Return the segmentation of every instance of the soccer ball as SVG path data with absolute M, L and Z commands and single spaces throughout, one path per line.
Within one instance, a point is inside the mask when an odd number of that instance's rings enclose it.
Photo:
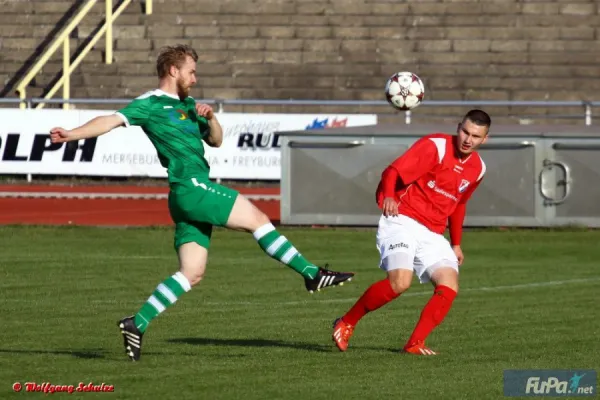
M 388 79 L 385 89 L 386 100 L 396 109 L 404 111 L 413 109 L 420 105 L 424 97 L 424 86 L 422 81 L 416 74 L 409 72 L 397 72 Z

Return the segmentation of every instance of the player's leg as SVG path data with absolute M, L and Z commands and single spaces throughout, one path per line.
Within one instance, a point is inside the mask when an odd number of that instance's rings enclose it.
M 396 298 L 410 287 L 413 274 L 413 265 L 417 244 L 407 227 L 388 218 L 381 218 L 377 235 L 377 246 L 380 252 L 380 267 L 387 272 L 387 277 L 371 285 L 351 308 L 340 318 L 335 321 L 332 337 L 338 348 L 343 352 L 347 349 L 349 340 L 353 333 L 355 327 L 365 315 L 382 307 Z
M 371 285 L 342 318 L 348 324 L 355 327 L 361 319 L 368 313 L 376 310 L 390 302 L 409 289 L 412 281 L 413 272 L 412 265 L 412 259 L 405 253 L 395 253 L 387 256 L 383 261 L 383 265 L 387 272 L 387 277 Z
M 252 233 L 262 250 L 271 257 L 285 264 L 306 278 L 313 279 L 318 272 L 318 267 L 304 258 L 285 236 L 281 235 L 275 228 L 268 217 L 252 203 L 242 195 L 238 195 L 225 226 L 228 228 Z
M 189 282 L 191 287 L 196 286 L 204 277 L 207 263 L 208 253 L 207 248 L 201 245 L 196 241 L 192 241 L 182 244 L 178 249 L 179 271 Z
M 178 253 L 179 263 L 179 271 L 170 276 L 160 283 L 140 309 L 134 316 L 125 318 L 118 323 L 123 335 L 125 350 L 129 357 L 135 361 L 139 360 L 141 353 L 142 338 L 152 320 L 157 317 L 174 304 L 183 294 L 187 292 L 203 278 L 207 262 L 208 248 L 212 231 L 212 227 L 208 224 L 199 224 L 183 222 L 177 222 L 175 232 L 175 247 Z
M 450 309 L 457 294 L 458 288 L 458 262 L 449 244 L 440 234 L 430 239 L 423 250 L 421 261 L 424 268 L 420 277 L 422 282 L 431 281 L 434 286 L 433 295 L 423 309 L 415 328 L 404 348 L 405 351 L 415 354 L 428 355 L 436 355 L 433 351 L 425 346 L 425 341 L 432 331 L 444 320 Z
M 171 193 L 175 193 L 170 198 L 170 207 L 174 213 L 185 216 L 187 220 L 208 223 L 215 226 L 221 226 L 236 230 L 249 232 L 253 234 L 259 245 L 268 255 L 293 269 L 304 277 L 306 289 L 311 292 L 325 287 L 340 285 L 354 277 L 352 273 L 339 273 L 318 267 L 306 260 L 291 243 L 274 228 L 267 216 L 263 213 L 247 199 L 236 191 L 230 188 L 208 181 L 199 181 L 195 178 L 179 183 Z
M 352 278 L 354 274 L 327 270 L 319 267 L 306 259 L 287 238 L 277 231 L 267 216 L 246 198 L 242 195 L 238 194 L 232 207 L 225 224 L 227 228 L 244 231 L 252 233 L 259 246 L 266 254 L 294 270 L 305 278 L 305 286 L 310 292 L 317 291 L 326 287 L 340 285 Z
M 160 283 L 135 317 L 136 326 L 141 332 L 145 332 L 150 322 L 178 300 L 180 296 L 187 292 L 203 278 L 207 262 L 209 242 L 213 228 L 207 224 L 200 224 L 180 222 L 175 225 L 175 246 L 177 250 L 179 261 L 179 271 Z

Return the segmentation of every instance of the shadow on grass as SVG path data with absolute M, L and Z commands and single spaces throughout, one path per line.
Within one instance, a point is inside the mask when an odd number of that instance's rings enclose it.
M 124 352 L 121 354 L 115 354 L 114 351 L 108 351 L 104 349 L 93 349 L 71 350 L 48 350 L 32 349 L 28 350 L 18 349 L 0 349 L 0 355 L 4 354 L 11 355 L 51 355 L 68 356 L 79 359 L 90 359 L 110 361 L 121 361 L 131 363 L 131 362 Z M 162 356 L 169 355 L 168 353 L 156 352 L 143 352 L 142 356 Z
M 202 346 L 211 346 L 254 347 L 259 348 L 263 347 L 286 348 L 324 353 L 340 353 L 333 343 L 329 344 L 317 344 L 305 342 L 291 342 L 279 340 L 263 339 L 239 339 L 211 338 L 189 337 L 187 338 L 177 338 L 165 340 L 170 343 L 195 345 Z M 352 348 L 355 350 L 368 350 L 372 351 L 400 353 L 400 348 L 392 348 L 384 346 L 379 347 L 375 346 L 360 346 Z
M 304 350 L 318 352 L 332 352 L 334 348 L 331 346 L 327 346 L 304 342 L 290 342 L 278 340 L 262 339 L 230 339 L 202 338 L 195 337 L 193 338 L 178 338 L 166 340 L 167 342 L 172 343 L 186 344 L 204 346 L 227 346 L 250 347 L 270 347 L 289 348 L 299 350 Z
M 79 350 L 40 350 L 32 349 L 28 350 L 16 349 L 0 349 L 0 354 L 20 354 L 43 355 L 66 355 L 71 356 L 75 358 L 86 359 L 101 359 L 105 358 L 105 350 L 101 349 Z

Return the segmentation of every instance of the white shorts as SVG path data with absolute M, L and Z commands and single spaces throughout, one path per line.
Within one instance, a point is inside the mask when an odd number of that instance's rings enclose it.
M 403 215 L 388 217 L 382 215 L 380 219 L 377 234 L 377 247 L 380 253 L 380 268 L 386 271 L 401 269 L 412 270 L 418 276 L 421 283 L 429 282 L 432 275 L 438 267 L 450 267 L 458 271 L 458 260 L 448 241 L 443 235 L 432 232 L 426 227 L 413 219 Z

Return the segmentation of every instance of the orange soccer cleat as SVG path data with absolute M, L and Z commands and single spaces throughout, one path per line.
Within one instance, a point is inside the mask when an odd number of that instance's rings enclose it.
M 347 350 L 349 341 L 354 331 L 354 327 L 344 322 L 342 318 L 339 318 L 334 321 L 333 328 L 332 339 L 335 343 L 339 350 L 343 352 Z
M 410 343 L 405 346 L 403 350 L 406 354 L 407 353 L 418 355 L 431 356 L 437 355 L 437 353 L 427 347 L 423 341 L 419 341 L 414 343 Z

